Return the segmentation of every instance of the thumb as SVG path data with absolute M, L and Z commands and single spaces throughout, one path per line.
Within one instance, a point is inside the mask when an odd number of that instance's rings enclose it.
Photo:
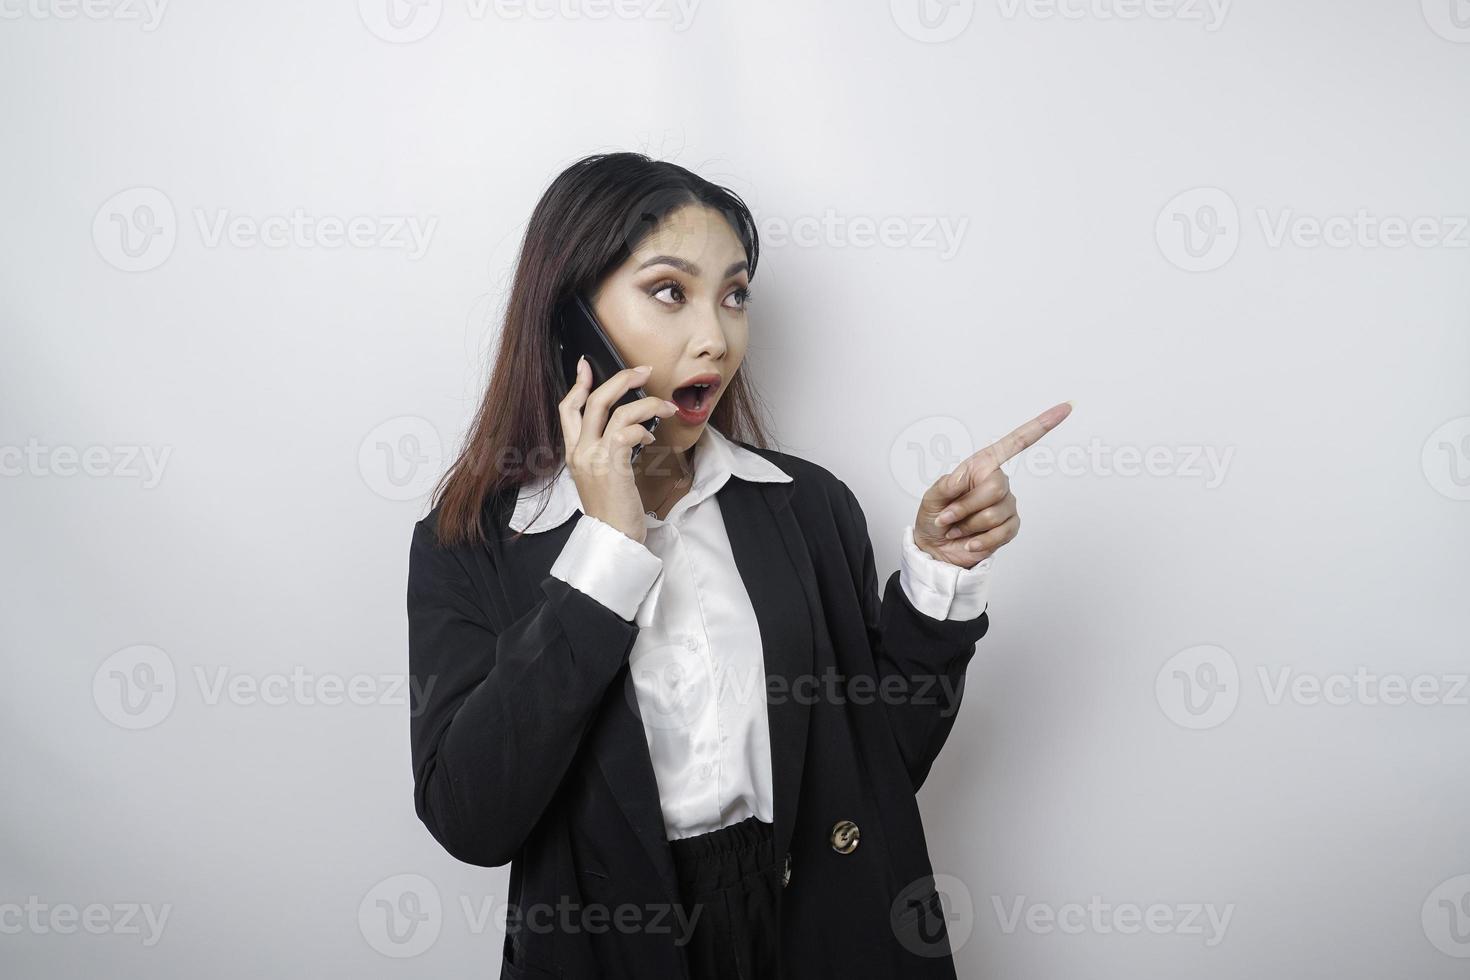
M 963 491 L 965 484 L 965 475 L 963 465 L 957 469 L 938 478 L 925 494 L 921 504 L 922 510 L 938 514 Z
M 943 482 L 943 490 L 947 497 L 946 502 L 962 493 L 966 485 L 968 475 L 967 466 L 963 463 L 949 474 Z

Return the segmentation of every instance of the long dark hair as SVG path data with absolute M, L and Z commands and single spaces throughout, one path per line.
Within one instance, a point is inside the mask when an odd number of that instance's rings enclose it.
M 456 460 L 439 480 L 430 499 L 438 507 L 437 538 L 442 545 L 485 543 L 482 519 L 488 501 L 564 464 L 565 452 L 557 406 L 566 391 L 553 333 L 553 315 L 558 302 L 575 290 L 590 296 L 606 276 L 620 266 L 669 213 L 687 204 L 701 204 L 720 211 L 744 245 L 750 278 L 754 277 L 760 248 L 754 218 L 738 195 L 672 163 L 629 152 L 588 155 L 572 164 L 553 180 L 534 209 L 520 249 L 505 318 L 485 395 Z M 759 398 L 741 370 L 729 381 L 708 422 L 732 439 L 766 449 L 769 440 L 760 419 Z

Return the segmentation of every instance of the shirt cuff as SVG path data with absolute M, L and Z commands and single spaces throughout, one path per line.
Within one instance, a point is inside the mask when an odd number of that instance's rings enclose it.
M 902 532 L 900 547 L 900 584 L 910 602 L 919 611 L 937 620 L 971 620 L 982 614 L 986 610 L 994 555 L 989 556 L 969 569 L 936 558 L 919 548 L 914 542 L 912 525 L 907 525 Z
M 662 579 L 663 561 L 645 546 L 600 519 L 583 514 L 550 569 L 550 574 L 600 602 L 626 620 L 632 621 L 654 584 Z

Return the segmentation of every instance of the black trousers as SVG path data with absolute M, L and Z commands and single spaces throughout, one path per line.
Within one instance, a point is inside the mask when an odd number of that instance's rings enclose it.
M 692 980 L 775 980 L 778 976 L 779 907 L 782 867 L 774 853 L 772 825 L 752 816 L 741 822 L 700 835 L 670 841 L 686 920 L 692 922 L 692 934 L 686 947 Z

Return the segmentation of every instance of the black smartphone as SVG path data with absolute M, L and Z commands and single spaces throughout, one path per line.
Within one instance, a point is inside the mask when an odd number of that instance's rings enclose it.
M 573 292 L 557 308 L 557 340 L 566 391 L 575 384 L 578 359 L 585 356 L 592 372 L 592 389 L 598 387 L 613 375 L 627 367 L 596 317 L 588 301 L 579 292 Z M 646 397 L 646 393 L 640 386 L 627 391 L 608 411 Z M 653 432 L 661 420 L 657 415 L 640 422 L 649 432 Z M 632 447 L 631 460 L 635 460 L 644 447 L 641 443 Z

